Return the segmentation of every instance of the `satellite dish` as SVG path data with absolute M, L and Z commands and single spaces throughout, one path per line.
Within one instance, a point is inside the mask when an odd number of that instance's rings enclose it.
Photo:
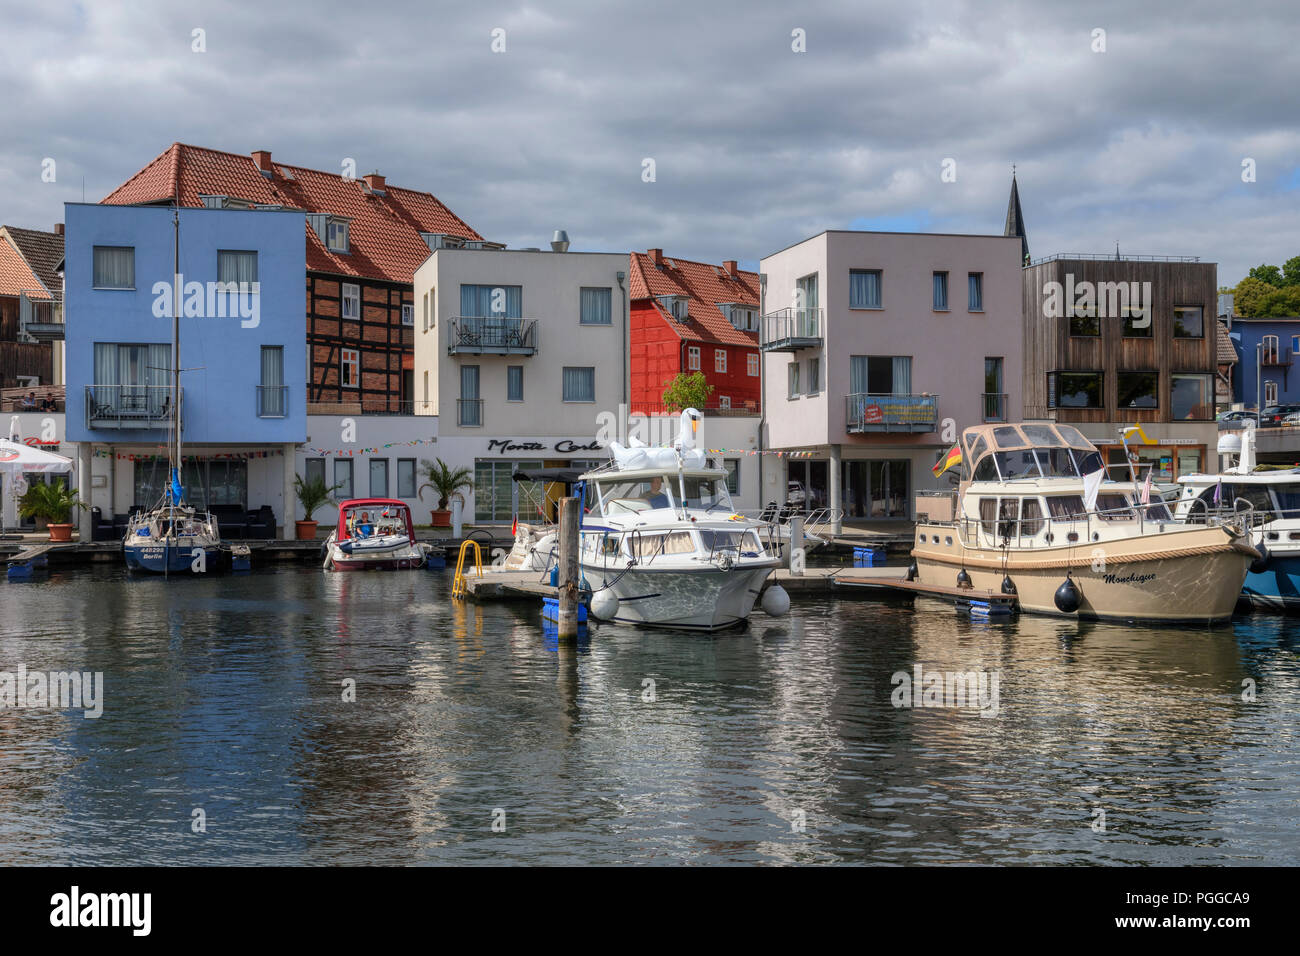
M 1242 448 L 1242 441 L 1239 433 L 1231 432 L 1225 432 L 1220 435 L 1217 445 L 1217 453 L 1221 455 L 1240 455 Z

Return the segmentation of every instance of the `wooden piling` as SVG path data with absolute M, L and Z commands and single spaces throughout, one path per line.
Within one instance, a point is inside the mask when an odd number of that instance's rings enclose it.
M 566 497 L 560 500 L 559 518 L 558 627 L 558 638 L 563 639 L 577 639 L 578 633 L 580 524 L 582 512 L 579 499 L 575 497 Z

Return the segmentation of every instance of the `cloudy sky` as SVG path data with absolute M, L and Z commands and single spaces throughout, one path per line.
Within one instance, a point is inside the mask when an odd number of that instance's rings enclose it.
M 514 246 L 544 246 L 554 228 L 567 228 L 576 250 L 666 249 L 671 256 L 748 263 L 826 228 L 1001 233 L 1013 162 L 1017 167 L 1032 255 L 1106 251 L 1195 256 L 1219 262 L 1220 284 L 1233 284 L 1250 265 L 1300 255 L 1300 9 L 1293 0 L 1253 3 L 1052 2 L 723 3 L 706 0 L 493 2 L 336 3 L 323 0 L 31 3 L 0 0 L 4 37 L 0 110 L 0 223 L 49 228 L 73 200 L 96 201 L 176 140 L 243 153 L 266 147 L 282 162 L 336 171 L 353 158 L 359 174 L 377 169 L 394 184 L 430 190 L 487 237 Z M 41 179 L 45 159 L 54 159 L 55 182 Z M 1253 160 L 1255 182 L 1242 182 L 1246 159 Z M 942 181 L 948 159 L 955 161 L 955 182 Z M 644 182 L 647 158 L 654 161 L 654 182 Z

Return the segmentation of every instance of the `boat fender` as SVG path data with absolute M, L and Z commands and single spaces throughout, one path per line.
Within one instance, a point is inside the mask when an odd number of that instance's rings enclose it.
M 961 568 L 957 576 L 956 585 L 959 588 L 972 588 L 972 581 L 967 571 L 963 568 Z
M 595 592 L 590 601 L 590 612 L 601 620 L 613 620 L 617 615 L 620 606 L 620 602 L 616 594 L 611 589 L 605 589 Z
M 1073 581 L 1071 576 L 1067 573 L 1067 578 L 1057 589 L 1054 596 L 1054 602 L 1056 606 L 1062 613 L 1069 614 L 1076 612 L 1081 604 L 1081 597 L 1078 587 Z
M 918 573 L 918 568 L 916 563 L 914 560 L 907 569 L 905 580 L 911 582 L 916 580 Z
M 1017 594 L 1017 590 L 1016 587 L 1008 575 L 1004 575 L 1001 587 L 1002 594 L 1013 595 Z
M 764 591 L 761 600 L 761 607 L 769 616 L 778 617 L 788 614 L 790 607 L 790 598 L 788 592 L 778 584 L 773 584 Z
M 1259 557 L 1253 560 L 1249 568 L 1249 572 L 1257 574 L 1265 572 L 1269 563 L 1271 557 L 1269 552 L 1264 543 L 1262 541 L 1254 545 L 1255 550 L 1259 553 Z

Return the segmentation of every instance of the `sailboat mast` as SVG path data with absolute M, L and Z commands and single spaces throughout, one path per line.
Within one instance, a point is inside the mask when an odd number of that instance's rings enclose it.
M 174 457 L 169 453 L 172 462 L 168 478 L 172 478 L 172 469 L 176 469 L 175 475 L 179 477 L 181 454 L 181 436 L 179 406 L 180 396 L 179 383 L 180 369 L 179 322 L 181 303 L 181 284 L 182 280 L 179 263 L 179 206 L 174 206 L 174 259 L 173 282 L 173 335 L 171 408 L 174 445 Z M 172 513 L 171 534 L 175 536 L 175 495 L 171 494 Z

